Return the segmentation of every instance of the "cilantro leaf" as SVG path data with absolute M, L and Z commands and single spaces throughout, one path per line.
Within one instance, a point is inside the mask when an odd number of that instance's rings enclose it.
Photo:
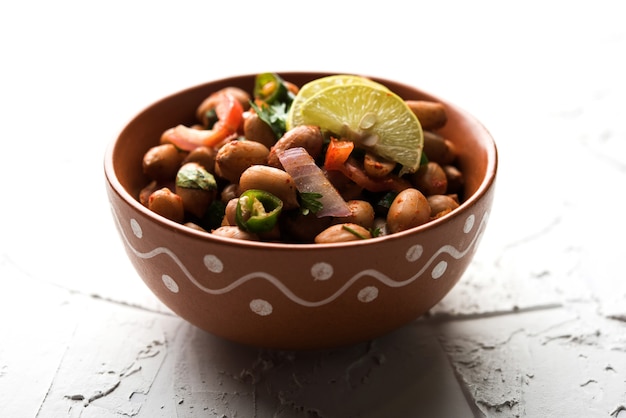
M 277 138 L 281 138 L 286 131 L 287 109 L 287 103 L 264 104 L 260 106 L 253 102 L 250 102 L 251 106 L 259 117 L 263 121 L 270 126 Z
M 380 227 L 370 228 L 370 233 L 374 239 L 376 237 L 382 236 L 383 232 Z
M 212 191 L 217 189 L 217 184 L 214 176 L 201 166 L 195 163 L 187 163 L 180 168 L 176 177 L 176 185 L 179 187 L 193 189 L 200 189 L 208 191 Z
M 303 193 L 299 193 L 301 212 L 306 216 L 309 212 L 314 214 L 318 212 L 323 209 L 323 204 L 319 200 L 323 195 L 319 193 L 309 192 L 305 192 Z

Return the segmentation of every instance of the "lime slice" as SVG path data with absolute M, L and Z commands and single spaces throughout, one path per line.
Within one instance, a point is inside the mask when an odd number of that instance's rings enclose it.
M 356 146 L 369 150 L 383 158 L 394 161 L 402 165 L 401 174 L 415 171 L 419 168 L 424 141 L 422 128 L 417 118 L 403 99 L 387 89 L 382 89 L 376 86 L 363 84 L 348 84 L 328 87 L 315 94 L 300 105 L 300 113 L 303 124 L 317 125 L 324 131 L 329 132 L 339 137 L 353 141 Z
M 302 125 L 301 106 L 306 100 L 321 91 L 329 87 L 342 85 L 357 84 L 364 84 L 374 86 L 382 89 L 387 90 L 385 86 L 370 79 L 362 76 L 346 74 L 337 74 L 316 79 L 302 86 L 299 90 L 291 105 L 286 122 L 286 128 L 289 130 L 298 125 Z

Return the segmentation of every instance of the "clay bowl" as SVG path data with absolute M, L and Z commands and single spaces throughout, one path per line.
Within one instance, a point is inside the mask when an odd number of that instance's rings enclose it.
M 383 335 L 423 315 L 446 295 L 459 280 L 470 263 L 485 230 L 492 203 L 497 166 L 497 152 L 493 139 L 479 121 L 452 103 L 402 83 L 375 78 L 405 99 L 426 99 L 440 101 L 446 105 L 449 120 L 442 134 L 458 145 L 460 166 L 465 176 L 465 200 L 459 208 L 444 217 L 408 231 L 369 240 L 340 244 L 282 244 L 245 241 L 213 236 L 170 221 L 148 210 L 137 201 L 138 192 L 148 181 L 142 173 L 141 164 L 143 153 L 158 142 L 163 131 L 180 123 L 193 124 L 196 106 L 212 92 L 227 86 L 238 86 L 252 92 L 255 75 L 243 75 L 210 82 L 176 93 L 149 106 L 128 123 L 107 150 L 104 163 L 107 191 L 115 223 L 128 256 L 142 279 L 155 295 L 176 314 L 199 328 L 226 339 L 250 345 L 283 349 L 311 349 L 335 347 L 363 341 Z M 299 85 L 328 73 L 280 73 L 283 78 Z

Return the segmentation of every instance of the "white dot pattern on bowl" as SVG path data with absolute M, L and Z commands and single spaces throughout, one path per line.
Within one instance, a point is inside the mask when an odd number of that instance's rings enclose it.
M 208 270 L 214 273 L 221 273 L 223 270 L 223 263 L 217 256 L 213 255 L 205 255 L 204 259 L 204 263 Z
M 261 299 L 255 299 L 250 302 L 250 309 L 255 313 L 261 316 L 265 316 L 270 315 L 273 311 L 273 307 L 268 301 Z
M 445 261 L 440 261 L 433 269 L 431 273 L 432 278 L 434 279 L 438 279 L 443 276 L 447 268 L 447 262 Z
M 333 266 L 325 262 L 319 262 L 314 264 L 311 268 L 311 274 L 314 280 L 327 280 L 331 278 L 334 272 Z
M 137 221 L 134 218 L 130 220 L 131 231 L 132 230 L 134 235 L 138 238 L 141 239 L 143 235 L 143 232 L 141 227 Z
M 468 233 L 472 230 L 475 221 L 475 217 L 472 213 L 472 215 L 469 215 L 465 222 L 463 229 L 463 232 L 467 234 Z
M 406 259 L 411 262 L 417 261 L 422 255 L 423 253 L 423 248 L 421 245 L 417 244 L 412 246 L 407 250 L 406 255 Z
M 362 302 L 367 303 L 372 301 L 378 297 L 379 289 L 374 286 L 368 286 L 366 287 L 365 287 L 359 291 L 357 296 L 358 300 Z
M 480 240 L 489 214 L 485 213 L 478 228 L 474 228 L 475 216 L 472 214 L 467 217 L 463 225 L 463 232 L 468 234 L 474 230 L 474 235 L 465 249 L 458 249 L 449 244 L 441 246 L 429 259 L 425 261 L 418 272 L 403 280 L 396 280 L 375 269 L 365 269 L 355 274 L 341 285 L 341 287 L 323 299 L 315 300 L 306 299 L 297 295 L 277 277 L 269 273 L 261 271 L 252 271 L 240 277 L 222 288 L 209 288 L 198 281 L 189 271 L 174 252 L 166 247 L 158 247 L 146 252 L 139 251 L 133 245 L 124 231 L 117 216 L 115 218 L 120 233 L 128 248 L 139 258 L 149 259 L 161 254 L 167 255 L 179 268 L 188 281 L 200 290 L 211 295 L 221 295 L 226 294 L 252 280 L 264 280 L 280 291 L 283 295 L 294 303 L 306 307 L 319 307 L 330 303 L 337 299 L 362 278 L 369 277 L 390 288 L 401 288 L 414 282 L 432 267 L 430 273 L 431 279 L 441 279 L 447 271 L 448 263 L 439 259 L 441 255 L 445 254 L 456 259 L 464 258 Z M 330 279 L 334 274 L 334 268 L 329 262 L 315 262 L 310 268 L 310 273 L 315 281 L 322 281 Z M 258 298 L 252 300 L 249 305 L 252 312 L 261 316 L 272 315 L 273 307 L 269 301 Z M 211 273 L 222 273 L 226 267 L 218 256 L 210 254 L 204 256 L 204 264 Z M 358 291 L 357 298 L 362 303 L 370 302 L 379 297 L 379 288 L 375 286 L 367 286 Z M 408 262 L 415 262 L 423 257 L 424 249 L 421 245 L 415 244 L 406 249 L 405 257 Z M 175 279 L 168 275 L 162 274 L 162 281 L 165 287 L 174 293 L 179 293 L 179 286 Z M 143 239 L 143 231 L 138 221 L 134 218 L 129 220 L 129 225 L 134 236 L 139 239 Z
M 166 274 L 162 274 L 162 280 L 164 284 L 167 289 L 174 293 L 178 293 L 179 291 L 179 287 L 175 280 L 170 276 Z

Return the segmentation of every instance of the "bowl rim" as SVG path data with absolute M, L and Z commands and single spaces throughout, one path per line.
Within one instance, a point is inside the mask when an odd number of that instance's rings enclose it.
M 137 118 L 148 110 L 174 97 L 210 84 L 222 83 L 235 79 L 242 79 L 256 76 L 257 73 L 243 73 L 206 81 L 171 93 L 146 105 L 132 116 L 117 132 L 114 138 L 106 146 L 104 157 L 104 170 L 105 178 L 111 190 L 118 195 L 120 199 L 137 211 L 154 222 L 183 235 L 193 239 L 197 239 L 217 244 L 244 248 L 306 251 L 327 249 L 378 245 L 385 242 L 403 239 L 436 228 L 441 224 L 460 216 L 465 215 L 491 188 L 495 180 L 498 167 L 498 153 L 496 144 L 490 132 L 478 119 L 461 107 L 420 88 L 411 85 L 398 80 L 392 80 L 377 76 L 359 74 L 373 79 L 382 83 L 391 83 L 415 90 L 452 108 L 464 118 L 473 122 L 487 140 L 485 146 L 487 164 L 484 177 L 475 192 L 460 204 L 458 208 L 439 218 L 422 225 L 403 231 L 370 239 L 336 243 L 290 243 L 255 241 L 251 241 L 219 236 L 193 229 L 158 215 L 147 208 L 129 193 L 119 180 L 115 171 L 113 161 L 113 155 L 122 134 Z M 311 75 L 319 77 L 336 74 L 346 74 L 341 72 L 317 71 L 275 71 L 280 75 L 288 78 L 291 75 Z

